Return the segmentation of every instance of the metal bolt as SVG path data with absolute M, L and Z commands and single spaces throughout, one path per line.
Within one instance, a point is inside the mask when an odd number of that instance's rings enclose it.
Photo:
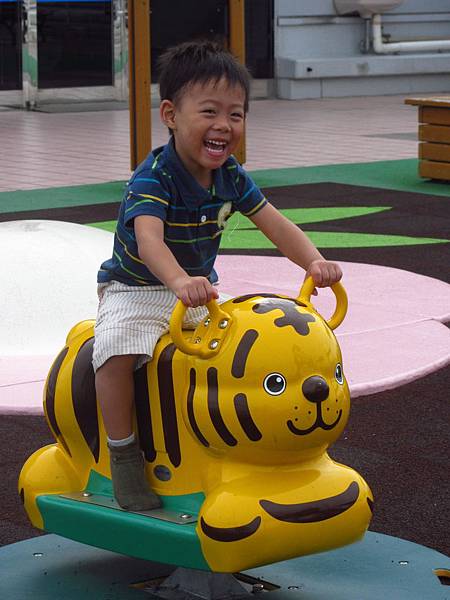
M 301 587 L 297 586 L 293 585 L 295 586 L 288 586 L 288 590 L 296 590 L 301 589 L 299 588 Z
M 209 326 L 210 322 L 211 324 L 211 320 L 210 318 L 206 318 L 204 321 L 204 325 L 207 326 Z
M 84 497 L 89 497 L 93 495 L 89 492 L 83 492 L 82 495 Z
M 210 342 L 209 347 L 209 348 L 214 350 L 215 349 L 217 348 L 219 344 L 219 340 L 215 339 L 214 339 Z
M 229 321 L 226 319 L 224 319 L 219 322 L 219 328 L 224 329 L 228 326 Z
M 409 563 L 409 561 L 405 561 L 401 560 L 403 561 L 398 561 L 398 564 L 403 565 L 408 565 Z
M 190 519 L 192 515 L 188 514 L 181 514 L 180 517 L 182 519 Z
M 39 552 L 33 553 L 33 556 L 36 557 L 42 557 L 43 555 L 43 553 Z
M 261 583 L 257 583 L 252 585 L 252 593 L 259 593 L 264 591 L 264 585 Z
M 199 344 L 201 342 L 201 338 L 200 337 L 196 337 L 194 340 L 195 345 L 196 344 Z

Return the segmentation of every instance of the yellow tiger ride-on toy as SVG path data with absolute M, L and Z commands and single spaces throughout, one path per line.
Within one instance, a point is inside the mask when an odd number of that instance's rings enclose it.
M 330 459 L 326 449 L 341 436 L 349 415 L 350 395 L 343 371 L 340 348 L 333 331 L 345 317 L 348 302 L 342 284 L 332 286 L 336 299 L 336 311 L 327 322 L 309 302 L 315 284 L 308 278 L 296 299 L 276 294 L 254 294 L 231 299 L 219 306 L 215 301 L 208 304 L 209 315 L 193 332 L 180 329 L 186 308 L 180 302 L 175 306 L 169 333 L 159 340 L 152 361 L 136 372 L 136 426 L 151 488 L 162 497 L 163 508 L 141 513 L 122 511 L 113 498 L 106 435 L 96 401 L 92 365 L 93 321 L 82 321 L 69 332 L 66 345 L 50 369 L 44 393 L 44 412 L 57 443 L 39 449 L 27 460 L 20 474 L 19 488 L 28 516 L 36 527 L 74 540 L 127 555 L 192 569 L 230 573 L 347 545 L 363 537 L 371 518 L 372 494 L 359 473 Z

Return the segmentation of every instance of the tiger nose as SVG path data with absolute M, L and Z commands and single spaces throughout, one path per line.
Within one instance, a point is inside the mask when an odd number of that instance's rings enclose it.
M 327 399 L 329 394 L 329 387 L 325 379 L 320 376 L 311 376 L 304 381 L 302 387 L 302 391 L 305 397 L 311 402 L 320 403 Z

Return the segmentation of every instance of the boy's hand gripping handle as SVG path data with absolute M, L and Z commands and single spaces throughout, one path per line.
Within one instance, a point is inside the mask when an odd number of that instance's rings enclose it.
M 230 315 L 222 310 L 216 300 L 212 300 L 206 304 L 209 314 L 196 328 L 193 339 L 189 340 L 183 336 L 182 329 L 183 322 L 187 307 L 179 300 L 175 306 L 170 320 L 169 329 L 172 339 L 178 349 L 187 354 L 198 356 L 202 358 L 207 358 L 213 356 L 219 352 L 225 336 L 229 330 L 232 319 Z

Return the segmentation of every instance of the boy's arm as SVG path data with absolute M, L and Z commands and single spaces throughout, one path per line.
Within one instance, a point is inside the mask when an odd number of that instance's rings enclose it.
M 142 214 L 134 219 L 134 226 L 140 259 L 144 262 L 148 269 L 176 295 L 186 306 L 195 307 L 205 304 L 214 298 L 218 298 L 218 292 L 205 277 L 190 277 L 179 264 L 171 251 L 164 241 L 164 223 L 160 218 Z
M 268 203 L 254 215 L 248 217 L 282 253 L 286 257 L 306 271 L 306 277 L 310 275 L 318 287 L 328 287 L 341 279 L 342 272 L 338 264 L 328 261 L 324 258 L 302 230 L 289 220 L 270 204 Z

